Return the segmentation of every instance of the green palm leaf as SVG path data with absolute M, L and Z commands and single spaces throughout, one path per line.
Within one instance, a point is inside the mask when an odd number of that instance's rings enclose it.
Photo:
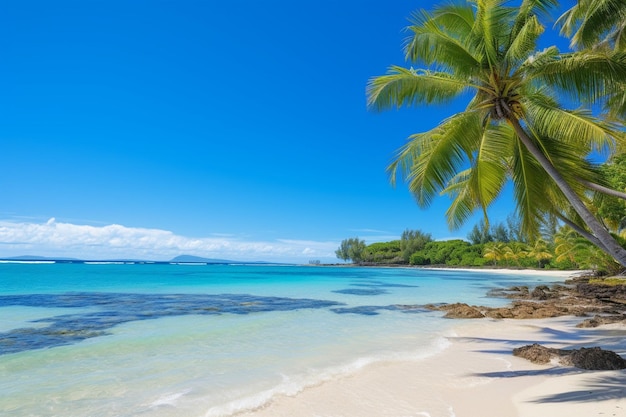
M 421 104 L 426 103 L 444 103 L 452 100 L 457 96 L 467 87 L 467 83 L 445 72 L 434 72 L 422 70 L 418 71 L 395 66 L 390 68 L 387 75 L 370 79 L 367 87 L 368 105 L 379 110 L 396 106 Z
M 626 53 L 618 52 L 598 51 L 577 52 L 569 54 L 555 55 L 539 60 L 530 61 L 522 68 L 529 76 L 545 84 L 552 85 L 560 88 L 562 92 L 567 94 L 574 99 L 585 98 L 591 102 L 599 101 L 613 90 L 626 82 Z
M 495 126 L 487 124 L 489 128 L 483 130 L 478 149 L 472 159 L 472 164 L 470 168 L 458 174 L 449 181 L 447 187 L 441 192 L 452 197 L 452 203 L 446 214 L 449 226 L 454 229 L 459 228 L 469 217 L 475 209 L 481 208 L 487 219 L 487 209 L 499 195 L 507 181 L 508 173 L 507 155 L 511 154 L 505 150 L 511 148 L 512 130 L 504 126 Z
M 615 45 L 619 49 L 623 42 L 626 42 L 626 33 L 624 33 L 624 29 L 626 22 L 626 3 L 622 0 L 579 0 L 576 5 L 563 14 L 558 21 L 562 28 L 562 33 L 571 38 L 573 46 L 580 46 L 585 48 L 589 48 L 600 43 L 606 42 Z
M 402 148 L 393 162 L 388 168 L 392 182 L 394 182 L 399 170 L 401 175 L 408 183 L 409 189 L 414 195 L 419 205 L 423 207 L 429 206 L 436 195 L 446 187 L 448 182 L 469 160 L 472 149 L 476 149 L 481 137 L 480 122 L 478 114 L 471 112 L 464 112 L 447 119 L 435 128 L 427 132 L 411 136 L 409 142 Z
M 436 62 L 438 67 L 447 69 L 452 68 L 464 74 L 470 74 L 476 71 L 480 66 L 480 62 L 465 45 L 469 33 L 467 20 L 469 17 L 466 8 L 449 7 L 438 11 L 435 17 L 424 10 L 414 14 L 412 20 L 413 24 L 407 28 L 412 34 L 405 46 L 405 55 L 408 60 L 416 62 L 423 61 L 427 66 Z
M 624 134 L 619 129 L 619 125 L 593 116 L 589 109 L 565 110 L 553 99 L 539 91 L 525 96 L 524 105 L 528 122 L 539 137 L 545 137 L 565 143 L 580 144 L 580 151 L 584 154 L 591 151 L 599 151 L 614 150 L 617 142 L 624 140 Z

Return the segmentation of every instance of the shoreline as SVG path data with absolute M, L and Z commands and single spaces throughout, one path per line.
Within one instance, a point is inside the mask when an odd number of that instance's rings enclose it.
M 399 264 L 347 264 L 321 264 L 317 265 L 303 264 L 298 266 L 323 267 L 337 267 L 360 268 L 370 268 L 409 269 L 444 271 L 483 272 L 500 274 L 537 275 L 541 275 L 552 276 L 560 278 L 573 278 L 594 273 L 590 270 L 570 270 L 548 269 L 519 268 L 507 267 L 472 267 L 462 266 L 458 267 L 444 266 L 430 266 Z
M 421 360 L 377 363 L 358 372 L 308 388 L 292 396 L 280 395 L 275 397 L 262 408 L 235 415 L 245 417 L 298 417 L 321 416 L 346 417 L 413 416 L 436 417 L 531 417 L 542 416 L 565 417 L 613 416 L 626 414 L 626 373 L 622 371 L 587 371 L 576 368 L 553 365 L 538 365 L 512 355 L 512 349 L 531 343 L 538 343 L 556 348 L 569 348 L 593 345 L 624 352 L 626 348 L 626 327 L 611 327 L 609 337 L 595 329 L 575 329 L 576 318 L 564 318 L 517 320 L 512 319 L 498 320 L 488 319 L 459 325 L 456 336 L 447 337 L 451 345 L 437 354 Z
M 526 275 L 542 275 L 565 279 L 578 277 L 591 273 L 587 270 L 553 270 L 549 269 L 545 270 L 541 269 L 522 269 L 500 268 L 458 268 L 440 267 L 442 268 L 434 267 L 419 267 L 420 269 L 440 271 L 454 271 L 477 272 L 481 272 L 511 275 L 511 274 Z
M 375 363 L 351 374 L 310 387 L 292 395 L 277 395 L 260 408 L 235 415 L 245 417 L 309 417 L 316 416 L 349 417 L 418 417 L 532 417 L 541 416 L 566 417 L 613 416 L 626 415 L 626 371 L 590 371 L 554 363 L 538 365 L 512 355 L 512 349 L 535 343 L 557 349 L 575 349 L 598 346 L 622 355 L 626 354 L 626 325 L 612 324 L 596 328 L 575 328 L 584 318 L 569 315 L 553 318 L 521 319 L 491 319 L 459 320 L 452 336 L 448 336 L 449 346 L 436 354 L 425 359 Z M 574 277 L 587 271 L 553 271 L 553 276 L 565 279 Z M 518 273 L 518 270 L 491 270 L 505 274 Z M 539 271 L 527 271 L 530 275 Z

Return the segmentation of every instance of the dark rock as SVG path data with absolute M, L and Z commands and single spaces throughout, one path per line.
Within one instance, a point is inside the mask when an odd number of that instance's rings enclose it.
M 619 315 L 615 315 L 603 316 L 597 315 L 592 318 L 584 320 L 584 321 L 580 323 L 575 327 L 582 328 L 593 328 L 598 327 L 602 325 L 609 324 L 625 322 L 626 320 L 626 315 L 621 314 Z
M 514 286 L 509 288 L 503 288 L 493 289 L 488 292 L 486 296 L 498 298 L 523 299 L 529 298 L 529 290 L 527 286 Z
M 601 300 L 611 300 L 615 302 L 626 302 L 626 285 L 607 285 L 583 283 L 576 286 L 576 291 L 582 296 L 589 298 L 593 298 Z
M 563 351 L 556 349 L 548 348 L 544 346 L 537 344 L 533 344 L 531 345 L 527 345 L 513 350 L 513 355 L 519 357 L 526 359 L 536 364 L 545 364 L 550 363 L 553 359 L 557 359 L 561 357 Z
M 552 304 L 521 301 L 513 302 L 512 306 L 488 309 L 485 313 L 486 316 L 493 318 L 533 319 L 538 318 L 547 318 L 563 316 L 569 313 L 568 309 L 564 307 Z
M 457 303 L 441 306 L 439 309 L 446 312 L 443 318 L 457 318 L 466 319 L 477 318 L 481 318 L 485 317 L 483 313 L 478 309 L 476 307 L 470 306 L 464 303 Z
M 534 289 L 530 295 L 532 299 L 539 300 L 546 300 L 550 297 L 546 291 L 547 287 L 543 286 L 539 286 Z
M 611 370 L 626 369 L 626 360 L 613 351 L 605 350 L 599 347 L 583 348 L 572 350 L 565 350 L 549 348 L 538 344 L 531 344 L 513 350 L 513 355 L 519 357 L 526 359 L 536 364 L 545 364 L 557 362 L 565 366 L 573 366 L 581 369 L 592 370 Z
M 617 370 L 626 368 L 626 361 L 616 353 L 612 351 L 604 350 L 599 347 L 593 347 L 591 348 L 582 348 L 574 351 L 569 355 L 569 359 L 572 365 L 579 368 L 589 370 Z

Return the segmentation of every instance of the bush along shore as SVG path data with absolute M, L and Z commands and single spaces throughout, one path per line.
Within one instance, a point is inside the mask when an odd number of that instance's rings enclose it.
M 614 323 L 626 325 L 626 280 L 601 281 L 582 276 L 568 281 L 564 285 L 540 286 L 533 288 L 520 286 L 489 291 L 489 296 L 507 298 L 513 300 L 508 306 L 498 307 L 474 306 L 462 303 L 444 304 L 431 304 L 420 307 L 445 312 L 444 317 L 454 319 L 478 319 L 482 318 L 505 319 L 537 319 L 570 316 L 581 317 L 576 327 L 581 328 L 591 328 Z M 564 366 L 575 366 L 582 369 L 601 370 L 626 369 L 626 361 L 615 352 L 604 350 L 599 347 L 593 347 L 570 350 L 554 349 L 535 344 L 515 348 L 512 353 L 538 364 L 560 364 Z M 415 308 L 415 306 L 402 306 L 406 308 Z

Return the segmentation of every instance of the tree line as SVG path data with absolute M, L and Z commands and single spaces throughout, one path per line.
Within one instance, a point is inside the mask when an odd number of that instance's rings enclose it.
M 433 240 L 431 236 L 418 230 L 406 230 L 398 240 L 368 244 L 357 237 L 343 240 L 335 255 L 340 259 L 363 265 L 402 265 L 425 266 L 533 268 L 540 269 L 586 269 L 595 271 L 599 275 L 616 275 L 622 268 L 615 260 L 583 238 L 567 226 L 560 226 L 553 235 L 530 242 L 509 239 L 516 233 L 503 224 L 499 224 L 478 233 L 470 232 L 467 240 L 459 239 L 440 241 Z M 618 237 L 622 244 L 626 244 L 624 238 Z M 484 226 L 476 225 L 476 229 L 480 231 Z

